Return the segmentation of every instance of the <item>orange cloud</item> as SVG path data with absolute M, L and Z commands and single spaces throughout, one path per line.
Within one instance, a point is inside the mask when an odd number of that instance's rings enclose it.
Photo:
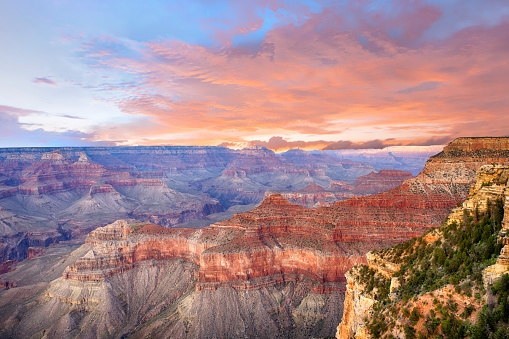
M 371 21 L 346 30 L 340 22 L 348 20 L 347 15 L 328 11 L 312 15 L 301 25 L 283 25 L 270 30 L 255 52 L 226 44 L 220 48 L 199 46 L 171 40 L 154 41 L 144 44 L 135 57 L 118 54 L 98 61 L 99 66 L 130 73 L 138 79 L 134 86 L 115 88 L 123 93 L 117 104 L 124 113 L 140 116 L 154 137 L 148 140 L 195 143 L 210 142 L 239 142 L 254 139 L 277 150 L 291 145 L 326 146 L 340 138 L 354 145 L 372 145 L 377 140 L 394 139 L 394 144 L 424 143 L 428 140 L 448 140 L 459 136 L 506 135 L 509 125 L 509 66 L 507 59 L 509 48 L 509 23 L 504 22 L 492 27 L 470 27 L 444 40 L 423 43 L 418 39 L 440 16 L 440 12 L 428 5 L 401 12 L 398 17 L 380 23 L 374 13 Z M 118 126 L 115 131 L 103 129 L 98 135 L 113 139 L 141 139 L 148 130 L 144 127 Z M 96 58 L 102 52 L 88 45 L 88 54 Z M 280 139 L 262 140 L 261 136 L 281 134 Z M 388 33 L 388 26 L 401 32 L 397 38 Z M 306 140 L 293 144 L 287 140 Z M 254 30 L 261 23 L 253 21 Z

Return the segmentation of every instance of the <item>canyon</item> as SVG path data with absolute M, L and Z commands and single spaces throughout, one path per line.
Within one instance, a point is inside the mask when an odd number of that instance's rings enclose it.
M 497 284 L 509 270 L 509 212 L 509 192 L 508 188 L 509 166 L 495 163 L 482 166 L 478 169 L 475 182 L 470 188 L 468 199 L 452 211 L 440 228 L 432 229 L 420 238 L 378 252 L 374 251 L 367 254 L 367 266 L 357 266 L 346 272 L 347 284 L 342 321 L 338 327 L 336 338 L 376 338 L 386 335 L 402 338 L 408 338 L 418 334 L 422 337 L 435 337 L 441 335 L 453 335 L 459 338 L 474 336 L 485 337 L 496 332 L 492 326 L 483 335 L 484 325 L 475 325 L 487 310 L 494 310 L 502 301 L 494 296 Z M 449 149 L 454 152 L 474 152 L 493 153 L 474 144 L 460 148 L 455 145 Z M 466 250 L 471 261 L 464 259 L 455 266 L 450 266 L 450 260 Z M 439 258 L 443 248 L 454 250 L 445 261 Z M 481 248 L 494 252 L 493 257 L 474 253 Z M 428 281 L 427 275 L 420 272 L 434 270 L 442 274 L 428 273 L 434 278 Z M 501 145 L 496 144 L 488 147 L 492 150 Z M 452 324 L 455 332 L 446 324 Z M 371 273 L 372 278 L 364 278 Z M 483 237 L 478 235 L 482 229 Z
M 279 154 L 260 146 L 237 150 L 220 147 L 201 147 L 155 146 L 151 147 L 14 148 L 0 149 L 0 263 L 9 260 L 22 260 L 28 257 L 29 248 L 45 247 L 65 240 L 82 239 L 91 230 L 123 218 L 134 218 L 167 227 L 202 227 L 230 217 L 236 212 L 251 209 L 263 199 L 267 191 L 292 191 L 299 197 L 293 202 L 306 204 L 329 203 L 363 193 L 347 192 L 335 182 L 353 183 L 362 175 L 376 175 L 372 166 L 320 153 L 314 154 L 300 150 L 293 150 Z M 332 188 L 327 195 L 301 191 L 310 185 Z M 371 183 L 371 190 L 379 191 L 385 188 L 383 180 L 392 180 L 387 177 Z
M 291 203 L 285 196 L 292 192 L 269 193 L 257 207 L 200 229 L 164 227 L 149 219 L 132 215 L 89 232 L 84 244 L 72 243 L 72 252 L 65 252 L 64 242 L 48 247 L 48 252 L 15 265 L 12 270 L 1 275 L 1 279 L 15 287 L 4 290 L 0 296 L 0 326 L 2 335 L 14 337 L 63 335 L 109 337 L 239 337 L 324 337 L 334 335 L 343 313 L 348 272 L 353 266 L 367 262 L 366 252 L 383 249 L 421 235 L 431 228 L 440 226 L 452 210 L 467 198 L 479 167 L 494 162 L 509 165 L 509 138 L 460 138 L 445 147 L 442 152 L 430 158 L 418 176 L 398 171 L 371 173 L 373 169 L 359 163 L 366 171 L 356 184 L 349 171 L 344 177 L 330 175 L 326 186 L 323 174 L 330 170 L 312 171 L 304 159 L 311 155 L 298 150 L 282 156 L 292 160 L 292 169 L 274 170 L 269 176 L 266 169 L 280 166 L 266 150 L 257 148 L 249 151 L 259 155 L 256 161 L 242 154 L 229 168 L 215 171 L 218 176 L 195 181 L 193 185 L 214 199 L 227 206 L 226 200 L 250 202 L 247 188 L 270 177 L 283 186 L 295 178 L 300 183 L 292 185 L 303 194 L 320 194 L 350 186 L 365 191 L 370 182 L 380 182 L 379 177 L 388 177 L 387 186 L 407 177 L 402 184 L 385 192 L 332 202 L 313 208 Z M 101 192 L 118 187 L 135 187 L 139 184 L 120 186 L 119 182 L 153 178 L 123 178 L 124 171 L 110 171 L 115 174 L 103 174 L 109 179 L 96 188 Z M 236 185 L 236 194 L 225 193 L 227 179 Z M 196 157 L 190 164 L 199 166 L 201 157 Z M 322 164 L 335 160 L 327 156 Z M 49 312 L 54 315 L 51 319 L 43 316 Z M 317 202 L 310 198 L 303 205 Z
M 414 177 L 410 172 L 395 170 L 382 170 L 378 172 L 371 172 L 365 175 L 360 176 L 352 183 L 337 181 L 332 181 L 326 189 L 314 183 L 309 185 L 302 189 L 295 191 L 284 191 L 280 190 L 276 192 L 281 194 L 292 203 L 302 205 L 308 207 L 318 207 L 331 206 L 337 201 L 344 200 L 356 196 L 362 196 L 374 194 L 390 190 L 397 187 L 406 180 Z M 265 197 L 270 196 L 275 191 L 266 191 Z

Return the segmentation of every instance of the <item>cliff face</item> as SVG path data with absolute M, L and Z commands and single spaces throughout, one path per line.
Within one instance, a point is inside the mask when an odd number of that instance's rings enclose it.
M 360 248 L 352 249 L 342 246 L 342 233 L 318 211 L 291 204 L 279 194 L 274 194 L 263 201 L 260 206 L 251 211 L 237 215 L 233 218 L 213 225 L 209 228 L 239 230 L 243 231 L 243 235 L 229 243 L 209 249 L 203 253 L 200 262 L 199 288 L 214 288 L 224 282 L 240 280 L 250 280 L 252 286 L 256 286 L 256 279 L 271 276 L 282 281 L 304 275 L 311 277 L 320 283 L 330 283 L 327 287 L 318 285 L 316 289 L 329 288 L 343 289 L 344 273 L 352 265 L 363 261 L 362 256 L 357 254 Z
M 64 334 L 120 337 L 124 335 L 147 336 L 158 334 L 163 337 L 182 338 L 246 337 L 271 338 L 276 334 L 294 338 L 306 338 L 312 336 L 327 336 L 334 332 L 341 316 L 344 282 L 333 275 L 338 270 L 337 263 L 317 271 L 313 262 L 308 263 L 311 270 L 300 267 L 305 259 L 313 256 L 313 250 L 308 246 L 285 248 L 281 240 L 279 251 L 286 254 L 283 259 L 273 256 L 276 271 L 266 265 L 270 251 L 258 252 L 252 248 L 251 240 L 260 239 L 264 242 L 276 242 L 288 234 L 297 225 L 291 224 L 287 227 L 272 225 L 270 231 L 248 226 L 220 225 L 199 230 L 168 228 L 132 220 L 119 221 L 91 232 L 85 244 L 76 250 L 74 262 L 65 269 L 61 278 L 52 281 L 38 303 L 19 308 L 14 315 L 5 315 L 0 300 L 0 334 L 18 337 L 30 336 L 39 333 L 50 333 L 56 337 Z M 305 207 L 292 205 L 277 195 L 259 207 L 269 215 L 283 205 L 300 210 Z M 5 302 L 20 303 L 15 289 L 9 289 Z M 308 230 L 320 233 L 323 227 L 309 220 Z M 211 263 L 207 256 L 219 253 L 223 263 Z M 333 233 L 328 230 L 328 242 L 333 243 Z M 51 319 L 43 316 L 51 311 L 56 316 Z M 73 314 L 73 323 L 68 322 L 68 314 Z M 267 218 L 258 210 L 258 217 Z M 236 262 L 236 267 L 224 268 Z M 232 244 L 230 250 L 225 252 L 227 245 Z
M 414 178 L 410 172 L 394 170 L 381 170 L 378 173 L 374 172 L 358 177 L 354 183 L 347 183 L 335 181 L 331 182 L 327 190 L 321 186 L 313 183 L 300 190 L 291 192 L 285 191 L 278 192 L 286 198 L 292 203 L 302 205 L 308 207 L 318 207 L 331 206 L 337 201 L 343 200 L 357 196 L 361 196 L 370 195 L 390 190 L 395 188 L 402 184 L 407 179 Z M 275 192 L 267 191 L 265 194 L 266 197 Z
M 420 175 L 387 192 L 340 201 L 329 207 L 311 208 L 292 204 L 280 194 L 269 195 L 257 208 L 203 229 L 166 228 L 143 221 L 119 221 L 90 233 L 85 244 L 77 250 L 78 254 L 46 292 L 46 299 L 36 305 L 25 303 L 17 315 L 3 322 L 6 333 L 22 333 L 28 335 L 50 331 L 56 335 L 69 332 L 93 335 L 104 329 L 110 336 L 137 335 L 156 335 L 176 337 L 273 337 L 274 333 L 292 337 L 329 336 L 335 333 L 340 318 L 347 281 L 344 274 L 355 265 L 366 262 L 365 254 L 374 249 L 380 249 L 423 233 L 431 227 L 439 224 L 462 197 L 466 196 L 475 176 L 475 169 L 484 163 L 482 156 L 474 157 L 479 151 L 468 155 L 451 152 L 432 158 Z M 263 168 L 275 165 L 271 155 L 262 150 L 252 149 L 263 160 L 257 170 L 227 168 L 217 172 L 222 179 L 238 182 L 240 189 L 268 176 Z M 98 187 L 94 194 L 110 194 L 111 187 L 126 197 L 131 186 L 113 180 Z M 41 315 L 53 309 L 60 315 L 52 322 L 40 320 Z M 359 296 L 351 295 L 348 302 L 352 305 L 367 305 Z M 503 162 L 508 163 L 505 150 L 489 154 Z M 280 175 L 274 182 L 287 182 L 290 170 Z M 199 165 L 203 155 L 192 154 L 191 158 Z M 150 181 L 149 187 L 160 188 L 158 181 Z M 301 175 L 309 169 L 296 168 L 296 174 Z M 172 271 L 179 272 L 182 278 L 178 280 Z M 210 179 L 204 179 L 201 184 L 211 183 Z M 143 195 L 132 191 L 132 197 Z M 7 290 L 13 293 L 20 287 Z M 150 173 L 158 172 L 152 166 Z M 177 280 L 166 281 L 167 276 Z M 309 190 L 320 191 L 316 186 Z
M 355 197 L 347 200 L 336 202 L 334 206 L 325 209 L 333 216 L 331 221 L 339 226 L 344 234 L 350 234 L 352 239 L 373 239 L 392 239 L 396 241 L 403 241 L 411 237 L 421 235 L 427 228 L 439 226 L 442 221 L 446 219 L 452 209 L 467 198 L 471 185 L 475 182 L 476 170 L 482 166 L 494 162 L 501 164 L 509 164 L 509 138 L 488 138 L 488 142 L 481 138 L 460 138 L 445 147 L 444 151 L 430 158 L 422 172 L 417 177 L 407 180 L 398 187 L 389 191 L 365 197 Z M 462 145 L 468 145 L 465 151 L 457 151 L 462 149 Z M 495 144 L 493 149 L 484 148 Z
M 325 337 L 333 333 L 341 315 L 340 309 L 343 302 L 343 295 L 337 291 L 326 295 L 314 293 L 310 288 L 311 283 L 304 281 L 269 286 L 252 290 L 239 290 L 229 287 L 221 287 L 216 290 L 207 289 L 199 291 L 194 290 L 195 264 L 177 258 L 165 260 L 141 262 L 132 269 L 100 281 L 80 281 L 56 279 L 44 290 L 38 302 L 24 307 L 16 307 L 16 294 L 21 292 L 14 288 L 4 292 L 4 297 L 0 302 L 1 336 L 25 338 L 36 334 L 57 337 L 68 335 L 75 337 L 87 336 L 94 337 L 222 338 L 273 338 L 277 336 L 293 338 Z M 3 311 L 6 305 L 16 310 L 7 315 Z
M 509 273 L 509 237 L 509 191 L 508 187 L 509 169 L 507 165 L 492 164 L 480 166 L 468 196 L 461 206 L 454 209 L 440 228 L 428 233 L 424 236 L 377 253 L 367 253 L 367 267 L 354 267 L 346 274 L 348 282 L 342 321 L 338 329 L 337 338 L 376 338 L 387 334 L 403 338 L 418 334 L 427 337 L 434 337 L 440 334 L 454 335 L 459 338 L 467 336 L 466 328 L 470 328 L 471 333 L 484 333 L 484 324 L 474 329 L 476 320 L 491 316 L 497 318 L 496 312 L 502 312 L 501 299 L 495 300 L 496 287 L 491 289 L 503 275 Z M 479 153 L 480 146 L 467 143 L 469 152 Z M 496 330 L 491 326 L 490 330 L 493 334 Z M 440 316 L 435 307 L 442 311 Z M 454 324 L 452 329 L 446 324 Z M 375 278 L 366 278 L 370 274 Z M 498 307 L 492 314 L 487 314 Z M 491 265 L 495 257 L 496 263 Z
M 18 242 L 25 236 L 33 242 L 39 241 L 35 234 L 45 234 L 50 243 L 81 236 L 93 229 L 119 219 L 133 217 L 139 220 L 170 227 L 221 212 L 233 206 L 259 203 L 264 197 L 266 191 L 283 190 L 298 191 L 312 184 L 328 187 L 332 181 L 354 179 L 373 170 L 372 166 L 324 155 L 318 155 L 298 150 L 279 155 L 263 147 L 253 147 L 242 150 L 234 150 L 222 147 L 103 147 L 65 148 L 16 148 L 0 149 L 0 236 L 16 237 Z M 0 251 L 0 262 L 7 260 L 21 260 L 27 257 L 22 246 L 12 247 L 13 241 L 6 238 L 3 242 L 5 249 Z M 332 203 L 339 198 L 351 197 L 351 193 L 342 194 L 334 193 L 310 194 L 299 202 L 310 206 L 318 202 Z
M 357 273 L 355 268 L 353 268 L 345 274 L 347 281 L 347 289 L 345 295 L 345 299 L 342 319 L 337 331 L 336 337 L 339 339 L 349 339 L 353 337 L 357 339 L 368 338 L 366 324 L 364 320 L 369 314 L 370 309 L 375 302 L 375 300 L 372 296 L 364 294 L 365 286 L 364 284 L 360 284 L 356 278 Z
M 355 249 L 342 247 L 341 233 L 314 211 L 301 206 L 291 204 L 279 195 L 273 195 L 264 201 L 258 208 L 207 228 L 199 230 L 185 229 L 170 229 L 151 224 L 140 223 L 136 221 L 119 221 L 91 232 L 87 238 L 86 245 L 93 245 L 92 249 L 65 270 L 64 279 L 83 281 L 100 280 L 133 268 L 139 262 L 147 260 L 160 260 L 177 257 L 182 258 L 199 265 L 197 289 L 216 289 L 220 286 L 234 286 L 239 289 L 251 289 L 270 284 L 301 280 L 305 277 L 311 278 L 318 283 L 313 289 L 319 293 L 330 290 L 344 290 L 344 274 L 352 265 L 364 262 L 362 255 L 356 254 L 363 249 L 362 244 Z

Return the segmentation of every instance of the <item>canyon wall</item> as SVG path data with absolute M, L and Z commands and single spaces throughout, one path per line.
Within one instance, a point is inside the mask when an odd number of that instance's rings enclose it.
M 476 319 L 474 315 L 482 309 L 483 303 L 488 303 L 492 309 L 496 307 L 493 295 L 489 294 L 481 297 L 504 274 L 509 273 L 509 237 L 509 191 L 508 187 L 509 169 L 507 162 L 500 158 L 500 153 L 484 149 L 488 147 L 505 152 L 508 144 L 494 143 L 493 139 L 475 144 L 475 140 L 461 140 L 460 146 L 453 144 L 446 149 L 449 153 L 466 156 L 471 159 L 478 159 L 477 154 L 489 154 L 499 162 L 505 162 L 505 165 L 495 163 L 481 166 L 477 171 L 474 182 L 470 187 L 467 199 L 459 206 L 453 209 L 440 227 L 428 233 L 420 240 L 403 244 L 410 246 L 394 247 L 381 252 L 366 254 L 367 266 L 389 283 L 389 301 L 384 301 L 384 306 L 374 311 L 374 305 L 387 296 L 378 296 L 376 288 L 368 291 L 362 267 L 355 267 L 346 273 L 347 285 L 342 321 L 338 327 L 336 338 L 376 338 L 372 328 L 369 332 L 367 327 L 375 321 L 386 322 L 388 316 L 393 324 L 381 331 L 399 337 L 405 337 L 410 333 L 408 328 L 415 328 L 414 332 L 441 334 L 435 330 L 431 330 L 425 323 L 430 321 L 431 299 L 434 304 L 439 304 L 438 299 L 448 297 L 448 304 L 459 303 L 461 307 L 448 310 L 455 316 L 471 323 L 475 323 Z M 463 278 L 459 271 L 466 269 L 462 267 L 457 271 L 450 267 L 438 267 L 437 254 L 444 248 L 459 247 L 449 242 L 451 237 L 457 242 L 463 242 L 463 248 L 470 240 L 476 248 L 486 248 L 487 234 L 485 229 L 482 238 L 457 240 L 461 233 L 450 235 L 450 233 L 466 227 L 469 234 L 479 232 L 479 223 L 486 222 L 490 231 L 495 232 L 494 237 L 504 245 L 495 264 L 490 266 L 490 261 L 468 263 L 482 268 L 482 289 L 474 298 L 471 292 L 461 292 L 467 285 L 469 289 L 481 289 L 474 281 L 481 279 Z M 402 252 L 408 256 L 417 245 L 431 248 L 415 249 L 415 252 L 431 253 L 431 258 L 425 257 L 421 259 L 428 263 L 433 262 L 434 269 L 448 272 L 452 278 L 448 279 L 435 275 L 436 281 L 445 281 L 445 285 L 423 291 L 414 286 L 415 297 L 409 302 L 409 297 L 402 297 L 397 290 L 404 284 L 410 284 L 415 277 L 408 277 L 408 261 L 402 260 Z M 421 315 L 413 317 L 413 321 L 408 320 L 411 308 L 420 309 Z M 406 308 L 407 313 L 404 317 L 398 316 L 398 309 Z M 415 267 L 422 265 L 415 260 L 410 263 Z M 380 309 L 393 309 L 389 315 Z M 422 283 L 426 278 L 421 275 L 419 282 Z M 472 309 L 468 312 L 464 311 L 466 305 Z M 394 275 L 402 269 L 404 274 Z M 386 318 L 380 319 L 380 311 Z M 475 259 L 471 251 L 468 255 Z M 447 319 L 452 322 L 450 313 Z M 441 331 L 447 331 L 443 325 Z M 436 157 L 443 159 L 443 154 Z M 501 227 L 500 232 L 495 227 Z M 457 328 L 462 323 L 456 323 Z M 500 219 L 496 222 L 497 214 Z
M 269 195 L 257 208 L 201 229 L 165 228 L 146 221 L 119 221 L 91 232 L 84 245 L 76 250 L 73 259 L 45 291 L 45 299 L 36 305 L 25 302 L 13 317 L 0 314 L 3 332 L 17 337 L 50 331 L 56 335 L 69 332 L 82 335 L 102 332 L 115 337 L 143 335 L 182 337 L 273 337 L 275 333 L 288 337 L 333 336 L 342 314 L 342 306 L 348 281 L 344 274 L 355 265 L 368 262 L 364 254 L 374 249 L 381 249 L 422 234 L 431 227 L 439 226 L 454 207 L 467 196 L 477 168 L 489 162 L 509 163 L 507 139 L 497 138 L 499 145 L 494 151 L 485 149 L 481 139 L 456 140 L 441 153 L 428 161 L 424 170 L 416 177 L 387 192 L 335 202 L 332 206 L 313 208 L 292 204 L 280 194 Z M 240 191 L 271 176 L 276 183 L 287 184 L 294 172 L 301 181 L 299 191 L 313 183 L 322 187 L 323 172 L 308 170 L 301 159 L 293 169 L 280 170 L 271 155 L 260 149 L 252 149 L 261 162 L 243 159 L 252 169 L 239 165 L 219 170 L 216 177 L 202 180 L 196 183 L 209 190 L 221 188 L 220 183 L 233 182 Z M 130 199 L 115 200 L 119 206 L 126 206 L 137 193 L 129 193 L 130 185 L 119 186 L 125 179 L 113 179 L 98 186 L 96 196 L 113 189 Z M 19 285 L 6 291 L 15 300 L 14 293 L 22 291 L 21 280 L 8 280 Z M 57 316 L 51 321 L 40 320 L 43 313 L 53 309 Z M 190 154 L 194 166 L 200 164 L 204 153 Z M 145 167 L 153 177 L 166 165 Z M 155 181 L 150 181 L 149 187 L 162 187 Z M 306 156 L 298 152 L 293 157 L 299 160 Z M 269 175 L 266 168 L 278 169 Z M 355 296 L 351 296 L 349 303 L 356 303 Z M 305 178 L 318 178 L 314 183 Z M 184 171 L 178 165 L 174 171 Z M 461 144 L 469 145 L 462 151 Z M 320 190 L 315 185 L 309 190 Z M 159 284 L 165 284 L 165 293 Z M 471 145 L 480 140 L 479 146 Z M 221 163 L 217 156 L 213 161 Z
M 323 154 L 313 154 L 300 150 L 292 150 L 279 155 L 263 147 L 252 147 L 240 150 L 217 147 L 152 146 L 148 147 L 73 147 L 51 148 L 10 148 L 0 149 L 0 262 L 7 260 L 22 260 L 28 256 L 23 240 L 27 238 L 31 246 L 44 246 L 64 240 L 79 238 L 99 226 L 103 226 L 118 219 L 131 218 L 154 223 L 167 227 L 172 227 L 222 212 L 233 206 L 259 203 L 268 191 L 274 192 L 303 190 L 310 185 L 329 187 L 334 182 L 345 180 L 353 181 L 361 175 L 368 174 L 374 170 L 373 166 Z M 316 204 L 326 205 L 357 194 L 350 192 L 338 192 L 330 193 L 301 192 L 306 195 L 293 201 L 310 207 Z
M 381 170 L 378 172 L 371 172 L 365 175 L 361 175 L 352 183 L 336 181 L 331 181 L 327 189 L 314 183 L 310 184 L 304 188 L 296 191 L 277 191 L 292 203 L 302 205 L 308 207 L 323 207 L 333 205 L 336 201 L 345 200 L 352 197 L 370 195 L 390 190 L 395 188 L 402 184 L 404 181 L 413 177 L 410 172 L 394 170 Z M 275 191 L 266 191 L 265 197 L 271 195 Z

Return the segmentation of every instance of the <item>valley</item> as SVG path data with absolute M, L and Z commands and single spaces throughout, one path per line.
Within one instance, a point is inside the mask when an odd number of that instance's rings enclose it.
M 365 253 L 375 250 L 379 251 L 423 234 L 434 227 L 439 227 L 451 212 L 467 198 L 479 167 L 494 162 L 509 165 L 509 138 L 460 138 L 445 147 L 442 152 L 430 158 L 421 172 L 413 178 L 406 173 L 392 172 L 366 173 L 365 177 L 349 183 L 350 187 L 366 189 L 366 183 L 380 182 L 379 177 L 406 178 L 399 186 L 380 193 L 331 202 L 315 203 L 313 208 L 304 206 L 313 200 L 301 201 L 301 205 L 289 202 L 292 193 L 284 190 L 279 193 L 269 192 L 260 204 L 248 211 L 238 211 L 232 216 L 203 228 L 164 227 L 149 219 L 135 218 L 131 215 L 89 232 L 84 244 L 76 239 L 64 240 L 33 258 L 13 265 L 12 270 L 0 276 L 7 288 L 0 296 L 0 327 L 4 336 L 15 337 L 40 336 L 61 336 L 67 332 L 73 336 L 128 337 L 150 336 L 157 337 L 196 338 L 265 337 L 298 338 L 334 336 L 343 315 L 343 305 L 348 286 L 348 271 L 355 265 L 369 263 Z M 229 177 L 244 185 L 252 175 L 265 175 L 243 166 L 233 172 L 221 172 L 220 178 Z M 322 194 L 329 189 L 309 180 L 295 186 L 304 194 Z M 220 199 L 211 193 L 211 178 L 199 182 L 208 191 L 210 199 Z M 272 159 L 266 159 L 266 165 L 275 165 Z M 54 316 L 50 319 L 44 316 L 49 312 Z M 394 180 L 384 180 L 392 186 Z M 343 181 L 336 176 L 333 181 Z

